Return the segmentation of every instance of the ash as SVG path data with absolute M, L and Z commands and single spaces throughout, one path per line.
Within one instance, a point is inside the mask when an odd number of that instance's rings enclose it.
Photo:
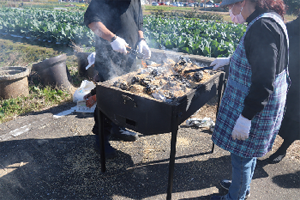
M 142 68 L 136 71 L 114 79 L 110 80 L 110 85 L 135 94 L 141 96 L 147 96 L 155 99 L 161 101 L 170 103 L 174 101 L 174 100 L 187 94 L 193 89 L 210 78 L 214 73 L 210 72 L 212 70 L 192 71 L 201 68 L 198 64 L 193 64 L 190 60 L 186 58 L 180 57 L 179 61 L 175 63 L 172 59 L 168 59 L 162 64 L 158 64 L 153 62 L 145 68 Z

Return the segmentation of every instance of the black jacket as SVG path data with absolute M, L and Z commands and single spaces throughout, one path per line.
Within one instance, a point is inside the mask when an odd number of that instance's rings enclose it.
M 263 110 L 264 106 L 267 104 L 269 96 L 274 92 L 273 84 L 276 75 L 282 72 L 287 66 L 288 54 L 286 37 L 281 27 L 271 18 L 261 18 L 253 24 L 247 32 L 244 41 L 246 54 L 249 64 L 251 65 L 252 75 L 251 79 L 252 83 L 249 90 L 249 93 L 245 99 L 244 103 L 245 107 L 241 114 L 246 118 L 251 119 L 258 113 Z M 260 15 L 266 12 L 270 12 L 276 14 L 275 12 L 256 9 L 247 19 L 247 23 L 249 23 Z
M 84 15 L 84 22 L 87 26 L 93 22 L 101 22 L 112 32 L 118 36 L 122 38 L 128 43 L 131 48 L 136 48 L 139 38 L 138 31 L 142 30 L 143 24 L 143 17 L 141 4 L 141 0 L 92 0 Z M 96 43 L 95 46 L 96 50 L 95 67 L 96 73 L 98 72 L 101 81 L 105 81 L 115 76 L 119 76 L 134 70 L 136 70 L 134 64 L 135 58 L 131 55 L 124 55 L 113 50 L 109 42 L 95 35 L 95 39 Z
M 119 36 L 123 38 L 130 46 L 134 46 L 138 41 L 138 31 L 143 29 L 143 16 L 141 4 L 140 0 L 92 0 L 84 15 L 84 22 L 87 26 L 93 22 L 102 22 L 110 31 Z

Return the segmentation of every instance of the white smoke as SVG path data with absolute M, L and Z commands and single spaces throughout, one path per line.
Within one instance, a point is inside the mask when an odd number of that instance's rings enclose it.
M 149 4 L 150 0 L 141 0 L 141 5 Z

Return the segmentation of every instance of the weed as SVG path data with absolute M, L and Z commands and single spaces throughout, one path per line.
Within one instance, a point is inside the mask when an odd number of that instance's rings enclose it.
M 72 96 L 71 92 L 62 90 L 48 86 L 44 87 L 37 81 L 32 81 L 30 76 L 29 87 L 29 95 L 26 97 L 22 96 L 22 97 L 13 98 L 4 100 L 0 100 L 0 123 L 11 120 L 13 117 L 27 113 L 37 111 L 66 102 L 71 101 Z M 34 63 L 41 61 L 47 58 L 53 57 L 62 53 L 51 48 L 43 47 L 21 43 L 8 40 L 0 39 L 0 66 L 30 66 Z M 67 60 L 67 66 L 70 71 L 70 82 L 75 86 L 79 86 L 82 78 L 78 76 L 76 56 L 69 56 Z
M 195 10 L 187 11 L 177 11 L 179 10 L 168 12 L 164 12 L 163 10 L 159 10 L 155 12 L 151 12 L 151 14 L 157 17 L 165 17 L 170 18 L 174 17 L 179 18 L 198 19 L 213 20 L 223 21 L 223 16 L 218 14 L 209 13 L 205 13 L 199 12 Z
M 29 63 L 33 63 L 36 62 L 52 57 L 59 55 L 61 53 L 58 51 L 56 51 L 50 48 L 41 47 L 33 45 L 29 45 L 17 42 L 15 43 L 9 40 L 6 40 L 0 39 L 0 67 L 7 66 L 19 66 L 17 65 L 25 66 Z
M 30 86 L 29 88 L 30 92 L 29 96 L 25 97 L 20 97 L 3 100 L 0 100 L 0 123 L 10 120 L 13 116 L 21 115 L 22 114 L 37 111 L 41 109 L 56 105 L 63 102 L 70 101 L 71 101 L 71 96 L 68 91 L 64 91 L 59 89 L 54 89 L 49 86 L 42 88 L 38 86 Z

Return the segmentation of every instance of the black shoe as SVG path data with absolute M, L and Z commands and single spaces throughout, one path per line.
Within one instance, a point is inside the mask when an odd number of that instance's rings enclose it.
M 116 126 L 118 125 L 113 125 L 111 129 L 111 135 L 112 137 L 126 141 L 136 141 L 138 138 L 138 134 L 134 132 L 128 130 L 122 127 Z
M 231 185 L 232 181 L 230 180 L 225 179 L 221 181 L 220 182 L 221 187 L 225 189 L 225 190 L 229 190 L 229 188 Z
M 269 164 L 275 164 L 280 162 L 286 155 L 286 153 L 282 153 L 282 154 L 275 152 L 274 154 L 270 156 L 267 160 Z
M 108 141 L 109 140 L 105 140 L 104 142 L 105 150 L 105 158 L 108 159 L 112 159 L 116 157 L 117 156 L 116 149 L 112 147 Z M 100 154 L 100 143 L 98 135 L 95 136 L 96 138 L 95 151 Z
M 233 181 L 225 179 L 221 181 L 220 182 L 221 187 L 225 189 L 225 190 L 229 190 L 230 185 L 231 187 L 231 182 Z M 246 191 L 246 194 L 245 199 L 249 198 L 250 196 L 250 191 Z

